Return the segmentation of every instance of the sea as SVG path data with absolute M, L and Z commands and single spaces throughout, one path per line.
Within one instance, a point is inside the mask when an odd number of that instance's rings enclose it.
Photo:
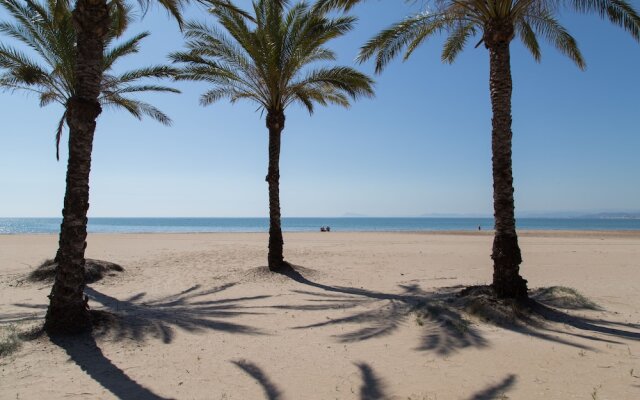
M 319 231 L 321 226 L 330 226 L 332 232 L 385 231 L 391 232 L 412 231 L 476 231 L 479 227 L 484 230 L 493 229 L 493 218 L 391 218 L 348 217 L 334 218 L 310 217 L 306 218 L 282 218 L 283 231 L 292 232 L 306 232 Z M 92 233 L 190 233 L 213 232 L 268 232 L 269 218 L 89 218 L 88 231 Z M 588 231 L 592 230 L 613 231 L 621 231 L 640 230 L 640 219 L 612 219 L 598 218 L 592 219 L 570 218 L 518 218 L 516 228 L 526 230 L 567 230 Z M 50 234 L 59 232 L 61 218 L 0 218 L 0 234 Z

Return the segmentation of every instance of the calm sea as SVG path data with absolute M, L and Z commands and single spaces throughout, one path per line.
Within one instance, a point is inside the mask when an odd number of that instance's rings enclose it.
M 424 231 L 477 230 L 480 225 L 484 230 L 493 228 L 493 218 L 361 218 L 283 218 L 283 227 L 284 231 L 318 231 L 321 226 L 330 226 L 332 231 Z M 140 233 L 169 232 L 181 233 L 194 232 L 268 232 L 268 218 L 90 218 L 88 230 L 95 233 Z M 640 230 L 640 219 L 631 219 L 521 218 L 516 221 L 519 229 L 544 230 Z M 60 218 L 0 218 L 0 234 L 41 233 L 59 233 Z

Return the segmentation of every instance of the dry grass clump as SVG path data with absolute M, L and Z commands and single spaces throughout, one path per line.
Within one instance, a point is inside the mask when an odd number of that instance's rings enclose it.
M 23 342 L 36 339 L 43 333 L 41 326 L 35 326 L 31 325 L 25 329 L 23 325 L 21 330 L 16 324 L 9 324 L 7 325 L 0 325 L 0 358 L 4 358 L 17 351 L 21 348 Z
M 536 323 L 532 318 L 533 314 L 529 304 L 524 303 L 508 299 L 498 299 L 495 292 L 491 286 L 472 286 L 463 290 L 454 301 L 455 307 L 486 322 L 505 327 L 512 327 L 520 325 L 523 323 L 529 324 Z
M 13 353 L 19 349 L 21 345 L 21 341 L 16 327 L 14 324 L 4 326 L 0 326 L 0 357 L 5 357 Z
M 572 288 L 561 286 L 552 286 L 552 287 L 533 289 L 530 294 L 531 298 L 542 304 L 553 307 L 565 309 L 578 310 L 586 309 L 591 310 L 603 310 L 600 306 L 580 293 L 576 290 Z
M 85 268 L 85 281 L 87 284 L 96 282 L 102 279 L 106 276 L 115 276 L 117 273 L 125 271 L 123 267 L 117 264 L 105 261 L 92 259 L 86 259 Z M 27 275 L 27 280 L 33 282 L 50 282 L 54 280 L 57 264 L 54 259 L 48 259 Z

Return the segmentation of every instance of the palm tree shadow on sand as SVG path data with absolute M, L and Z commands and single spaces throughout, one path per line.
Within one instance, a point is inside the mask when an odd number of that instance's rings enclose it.
M 60 337 L 54 336 L 50 337 L 52 342 L 63 349 L 74 363 L 75 363 L 88 375 L 117 398 L 125 400 L 161 400 L 169 398 L 160 396 L 156 394 L 130 377 L 121 369 L 111 362 L 111 360 L 105 356 L 90 332 L 85 334 L 69 337 Z
M 242 314 L 259 314 L 248 310 L 244 303 L 269 297 L 265 296 L 235 297 L 216 299 L 210 298 L 236 285 L 232 283 L 204 290 L 197 285 L 176 294 L 158 298 L 146 299 L 146 293 L 139 293 L 124 300 L 119 300 L 89 287 L 84 290 L 90 299 L 102 304 L 103 310 L 92 310 L 91 314 L 94 319 L 94 330 L 90 333 L 66 337 L 50 336 L 51 341 L 65 351 L 73 361 L 89 376 L 119 399 L 165 400 L 133 379 L 106 357 L 96 342 L 96 338 L 105 336 L 112 340 L 119 341 L 123 340 L 144 341 L 149 337 L 161 339 L 165 343 L 171 343 L 175 335 L 175 327 L 190 332 L 211 330 L 234 334 L 253 335 L 264 334 L 260 329 L 227 321 Z M 14 304 L 22 307 L 41 310 L 47 309 L 44 305 Z M 43 334 L 41 330 L 32 334 L 33 339 Z
M 234 364 L 258 383 L 261 387 L 267 400 L 285 400 L 283 392 L 268 376 L 259 366 L 252 362 L 245 360 L 231 361 Z M 366 363 L 357 363 L 355 364 L 360 370 L 362 382 L 359 392 L 360 392 L 359 400 L 382 400 L 390 397 L 385 394 L 385 389 L 386 385 L 382 381 L 375 373 L 370 365 Z
M 234 282 L 210 289 L 202 290 L 200 285 L 195 285 L 177 294 L 158 298 L 146 299 L 146 293 L 142 292 L 122 301 L 87 287 L 85 291 L 91 300 L 98 302 L 105 308 L 99 312 L 98 322 L 95 326 L 94 333 L 98 336 L 108 336 L 118 340 L 127 339 L 142 341 L 147 337 L 159 338 L 165 343 L 171 343 L 175 335 L 175 328 L 190 332 L 210 330 L 236 334 L 255 335 L 263 333 L 260 329 L 228 321 L 241 315 L 260 314 L 251 310 L 244 303 L 270 297 L 265 295 L 212 299 L 208 298 L 234 286 Z
M 293 329 L 305 329 L 346 324 L 361 325 L 356 330 L 335 336 L 339 342 L 360 341 L 391 334 L 413 316 L 416 322 L 424 331 L 420 343 L 416 349 L 422 351 L 434 351 L 439 354 L 446 355 L 461 349 L 472 347 L 480 348 L 489 346 L 487 341 L 471 319 L 478 319 L 511 331 L 549 341 L 585 349 L 592 348 L 571 338 L 578 338 L 601 342 L 621 344 L 617 339 L 640 340 L 640 324 L 625 323 L 570 314 L 568 310 L 594 309 L 593 303 L 585 303 L 583 307 L 576 300 L 566 311 L 556 308 L 561 303 L 548 294 L 555 292 L 548 290 L 531 291 L 531 301 L 526 304 L 497 300 L 490 287 L 480 286 L 465 288 L 458 286 L 426 291 L 415 285 L 399 285 L 400 293 L 387 293 L 359 288 L 329 285 L 311 281 L 301 274 L 298 266 L 290 265 L 278 272 L 299 283 L 322 291 L 295 290 L 294 292 L 308 296 L 304 305 L 278 305 L 274 308 L 297 310 L 321 310 L 366 308 L 345 317 L 327 320 L 309 325 L 299 326 Z M 570 326 L 572 331 L 561 329 L 561 325 Z
M 261 313 L 253 311 L 245 303 L 270 297 L 263 295 L 210 299 L 214 296 L 236 285 L 234 282 L 209 289 L 202 289 L 200 285 L 195 285 L 176 294 L 155 298 L 148 298 L 146 293 L 142 292 L 121 300 L 100 292 L 88 286 L 84 290 L 89 299 L 100 304 L 102 308 L 91 310 L 94 321 L 93 336 L 98 337 L 108 336 L 112 340 L 122 340 L 145 341 L 148 337 L 160 339 L 165 343 L 171 343 L 175 335 L 176 328 L 189 332 L 197 332 L 211 330 L 235 334 L 256 335 L 265 334 L 261 329 L 228 321 L 242 315 L 253 315 Z M 46 305 L 15 303 L 16 306 L 44 311 Z M 41 318 L 31 314 L 26 320 Z M 14 315 L 6 315 L 7 320 L 15 320 Z
M 355 365 L 359 368 L 361 376 L 362 382 L 359 393 L 359 400 L 386 400 L 392 397 L 388 394 L 387 386 L 383 379 L 379 377 L 370 365 L 366 363 L 356 363 Z M 500 398 L 515 384 L 516 380 L 516 375 L 510 374 L 497 384 L 491 385 L 469 397 L 469 400 L 491 400 Z

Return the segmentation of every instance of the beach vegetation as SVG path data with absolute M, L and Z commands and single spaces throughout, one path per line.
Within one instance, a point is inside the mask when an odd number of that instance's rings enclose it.
M 551 286 L 553 287 L 540 288 L 534 289 L 530 291 L 530 297 L 540 303 L 556 308 L 580 310 L 604 310 L 597 303 L 585 296 L 575 289 L 563 286 Z
M 85 284 L 93 283 L 103 279 L 107 276 L 113 276 L 124 271 L 123 267 L 117 264 L 105 261 L 92 259 L 85 259 L 84 272 Z M 31 282 L 52 282 L 55 278 L 58 263 L 53 259 L 47 259 L 28 274 L 27 280 Z
M 240 100 L 248 100 L 255 103 L 266 116 L 265 120 L 269 135 L 269 160 L 267 177 L 269 200 L 269 239 L 268 265 L 271 270 L 278 270 L 286 266 L 283 253 L 284 242 L 282 233 L 280 197 L 279 193 L 281 138 L 285 125 L 285 111 L 292 104 L 300 104 L 312 115 L 316 105 L 336 105 L 348 107 L 352 100 L 373 95 L 372 79 L 350 67 L 310 66 L 317 62 L 329 62 L 336 59 L 335 52 L 324 46 L 331 40 L 343 35 L 352 29 L 355 18 L 348 16 L 329 18 L 324 11 L 316 11 L 303 1 L 290 6 L 288 1 L 268 0 L 253 0 L 251 12 L 243 11 L 231 3 L 231 7 L 215 7 L 210 10 L 223 29 L 201 22 L 187 22 L 184 27 L 187 50 L 172 54 L 171 59 L 184 65 L 180 79 L 202 81 L 212 85 L 200 98 L 201 105 L 206 106 L 224 99 L 233 103 Z
M 2 326 L 0 328 L 0 357 L 6 357 L 11 354 L 18 350 L 21 346 L 21 341 L 16 327 L 13 323 L 8 325 Z
M 570 0 L 566 1 L 544 0 L 435 0 L 428 3 L 427 10 L 409 17 L 380 32 L 363 46 L 358 56 L 360 63 L 374 58 L 377 73 L 382 72 L 389 62 L 400 55 L 405 60 L 430 37 L 442 33 L 446 35 L 441 57 L 442 62 L 452 63 L 472 38 L 478 39 L 475 47 L 482 45 L 489 51 L 490 69 L 489 85 L 492 110 L 492 165 L 495 230 L 492 253 L 494 268 L 492 287 L 498 297 L 523 300 L 528 298 L 526 280 L 520 275 L 521 253 L 516 232 L 513 177 L 512 170 L 512 121 L 511 102 L 513 85 L 511 75 L 510 46 L 512 41 L 518 37 L 537 62 L 541 59 L 540 39 L 547 41 L 574 62 L 580 69 L 584 69 L 586 64 L 575 39 L 560 22 L 558 18 L 562 10 L 567 9 L 584 14 L 595 14 L 624 29 L 636 40 L 640 40 L 640 16 L 627 0 Z M 316 7 L 322 9 L 340 8 L 346 11 L 363 0 L 319 0 Z

